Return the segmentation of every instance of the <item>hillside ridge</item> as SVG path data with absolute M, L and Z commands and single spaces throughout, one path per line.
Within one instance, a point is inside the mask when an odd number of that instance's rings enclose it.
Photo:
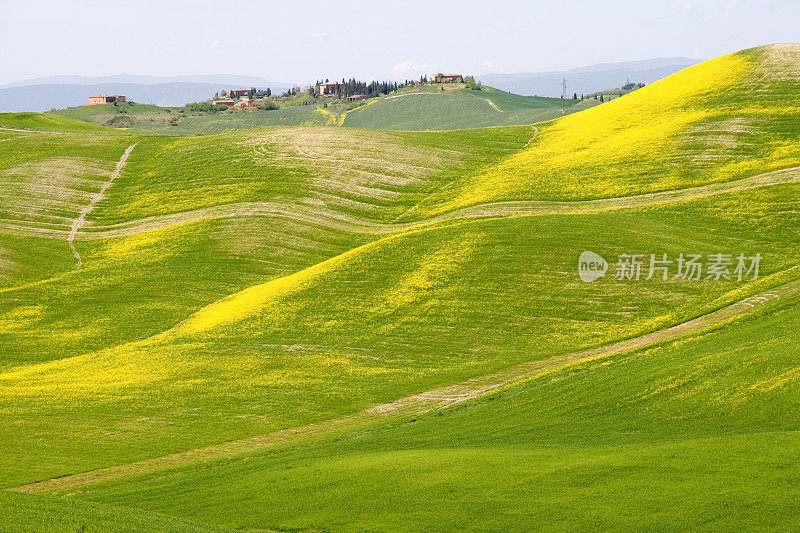
M 41 481 L 4 489 L 9 491 L 35 494 L 49 492 L 182 466 L 197 462 L 229 457 L 265 448 L 365 426 L 399 417 L 418 416 L 432 411 L 445 409 L 492 393 L 501 388 L 579 363 L 606 357 L 625 351 L 634 350 L 712 328 L 737 318 L 773 300 L 790 297 L 800 292 L 800 279 L 774 287 L 768 291 L 745 298 L 733 304 L 683 323 L 627 340 L 581 352 L 528 362 L 507 369 L 500 373 L 473 378 L 463 383 L 428 391 L 373 407 L 355 414 L 306 426 L 289 428 L 265 435 L 259 435 L 236 441 L 226 442 L 161 457 Z

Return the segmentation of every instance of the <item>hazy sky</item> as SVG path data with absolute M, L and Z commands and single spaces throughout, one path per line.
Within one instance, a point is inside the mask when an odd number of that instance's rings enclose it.
M 65 74 L 93 76 L 123 73 L 160 75 L 225 74 L 255 75 L 274 81 L 303 82 L 325 77 L 355 76 L 364 79 L 400 79 L 438 71 L 454 71 L 478 74 L 493 72 L 531 72 L 566 69 L 595 63 L 678 56 L 708 58 L 760 44 L 800 41 L 800 3 L 796 0 L 649 0 L 475 1 L 338 1 L 284 0 L 280 2 L 238 1 L 131 0 L 127 1 L 0 0 L 0 84 L 27 78 Z

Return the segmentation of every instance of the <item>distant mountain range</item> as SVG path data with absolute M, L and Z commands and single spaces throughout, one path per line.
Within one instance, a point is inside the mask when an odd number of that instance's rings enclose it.
M 274 82 L 259 77 L 228 74 L 184 76 L 158 76 L 123 74 L 100 77 L 91 77 L 66 75 L 43 77 L 23 80 L 0 86 L 0 89 L 23 86 L 57 84 L 84 85 L 117 84 L 124 83 L 133 84 L 197 83 L 219 85 L 228 85 L 266 87 L 279 87 L 283 88 L 292 87 L 291 83 Z
M 113 76 L 94 78 L 75 76 L 56 76 L 19 81 L 0 87 L 0 112 L 19 111 L 47 111 L 54 108 L 59 109 L 86 104 L 90 95 L 103 93 L 112 94 L 124 94 L 128 99 L 138 102 L 166 106 L 181 106 L 188 102 L 207 100 L 220 90 L 241 87 L 271 88 L 273 91 L 286 89 L 294 85 L 290 83 L 274 82 L 258 77 L 231 75 L 186 76 L 164 77 L 122 74 Z
M 651 83 L 700 62 L 701 60 L 680 57 L 676 58 L 664 58 L 627 62 L 598 64 L 569 70 L 535 73 L 495 74 L 487 74 L 475 77 L 484 84 L 517 94 L 559 97 L 562 93 L 562 79 L 566 78 L 568 95 L 592 93 L 606 89 L 621 87 L 628 79 L 633 82 Z

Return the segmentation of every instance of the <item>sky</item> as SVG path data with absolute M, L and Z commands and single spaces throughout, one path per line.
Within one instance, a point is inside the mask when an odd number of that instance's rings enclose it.
M 451 1 L 300 1 L 104 0 L 0 0 L 0 85 L 24 79 L 55 75 L 103 76 L 123 73 L 167 76 L 209 74 L 253 75 L 277 82 L 306 83 L 320 78 L 403 79 L 443 71 L 471 74 L 557 71 L 599 63 L 667 57 L 711 58 L 737 50 L 770 43 L 800 41 L 800 0 L 669 0 Z

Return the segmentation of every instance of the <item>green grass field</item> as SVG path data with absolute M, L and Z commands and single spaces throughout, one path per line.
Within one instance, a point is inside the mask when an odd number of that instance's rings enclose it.
M 57 116 L 52 114 L 30 113 L 0 113 L 0 134 L 6 136 L 10 133 L 6 130 L 13 130 L 17 129 L 56 132 L 113 132 L 114 130 L 90 123 L 73 117 Z
M 443 105 L 438 93 L 383 99 L 344 114 L 296 106 L 297 124 L 258 127 L 258 114 L 239 114 L 241 130 L 203 116 L 181 136 L 104 128 L 50 114 L 0 115 L 0 184 L 0 476 L 1 530 L 517 531 L 544 530 L 794 530 L 800 526 L 798 399 L 800 390 L 796 328 L 800 293 L 800 130 L 799 45 L 778 45 L 744 51 L 698 65 L 599 107 L 534 126 L 525 118 L 539 112 L 561 113 L 560 104 L 485 90 L 499 110 L 456 87 Z M 619 257 L 625 253 L 762 255 L 759 280 L 614 279 Z M 472 117 L 430 132 L 402 111 L 413 98 L 423 106 L 452 105 L 447 115 Z M 612 263 L 606 278 L 586 284 L 577 277 L 578 255 L 592 249 Z M 475 105 L 510 118 L 500 127 L 479 127 Z
M 165 108 L 153 105 L 130 102 L 117 102 L 108 104 L 88 105 L 53 111 L 52 113 L 100 125 L 118 128 L 132 127 L 141 124 L 156 124 L 163 125 L 178 114 L 179 108 Z
M 796 367 L 797 338 L 793 326 L 799 318 L 795 299 L 725 329 L 608 359 L 582 364 L 515 387 L 460 408 L 271 452 L 241 456 L 234 460 L 99 485 L 74 497 L 82 501 L 122 505 L 239 528 L 370 530 L 572 530 L 576 528 L 670 530 L 796 529 L 800 524 L 794 511 L 800 503 L 795 487 L 800 474 L 796 451 L 800 438 L 792 407 L 799 401 L 797 387 L 780 386 L 779 381 Z
M 594 101 L 563 100 L 552 98 L 519 96 L 486 86 L 480 91 L 461 89 L 435 92 L 424 86 L 425 91 L 418 88 L 408 88 L 396 95 L 384 97 L 347 113 L 342 125 L 350 127 L 395 130 L 445 130 L 528 124 L 550 120 L 594 105 Z
M 555 118 L 595 106 L 599 102 L 521 96 L 486 87 L 479 91 L 467 90 L 462 87 L 447 87 L 447 91 L 440 91 L 439 86 L 406 87 L 394 95 L 371 99 L 362 104 L 335 104 L 325 107 L 314 105 L 285 105 L 279 109 L 270 111 L 249 111 L 231 110 L 224 112 L 182 115 L 177 108 L 161 108 L 149 105 L 127 103 L 77 107 L 53 112 L 61 115 L 107 126 L 172 135 L 208 135 L 255 128 L 281 126 L 341 126 L 365 129 L 420 131 L 431 130 L 447 130 L 530 124 Z

